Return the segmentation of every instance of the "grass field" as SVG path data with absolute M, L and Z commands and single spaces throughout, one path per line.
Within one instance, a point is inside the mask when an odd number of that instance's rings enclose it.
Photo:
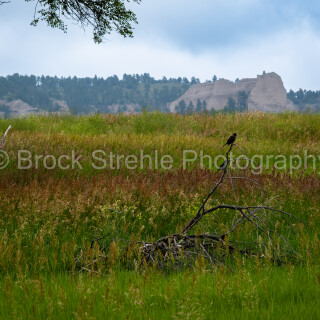
M 0 120 L 0 133 L 12 125 L 4 150 L 9 154 L 10 162 L 0 173 L 0 319 L 37 319 L 318 319 L 320 315 L 320 244 L 319 237 L 320 215 L 320 159 L 320 116 L 291 114 L 271 115 L 260 113 L 210 116 L 206 115 L 179 116 L 156 113 L 146 113 L 138 116 L 115 115 L 82 117 L 35 117 Z M 198 258 L 193 268 L 174 272 L 162 272 L 152 267 L 141 270 L 119 262 L 118 241 L 111 243 L 113 259 L 93 272 L 80 271 L 75 262 L 78 249 L 88 247 L 94 238 L 107 234 L 109 239 L 139 239 L 143 241 L 154 241 L 163 236 L 179 232 L 195 214 L 202 201 L 219 177 L 206 159 L 202 168 L 198 160 L 182 168 L 183 150 L 201 151 L 213 157 L 226 152 L 221 147 L 232 132 L 238 132 L 237 142 L 249 156 L 283 155 L 286 159 L 284 168 L 274 169 L 275 159 L 270 159 L 269 168 L 261 161 L 264 168 L 258 176 L 247 170 L 243 174 L 250 178 L 257 179 L 269 198 L 274 198 L 272 204 L 300 218 L 305 224 L 295 223 L 296 234 L 295 245 L 302 259 L 299 264 L 286 263 L 278 267 L 267 259 L 236 256 L 231 263 L 233 272 L 222 266 L 212 268 Z M 150 170 L 147 165 L 131 170 L 125 167 L 122 158 L 120 169 L 106 168 L 99 170 L 92 167 L 92 153 L 95 149 L 124 156 L 146 154 L 170 155 L 173 160 L 171 169 Z M 234 186 L 226 183 L 215 196 L 215 200 L 222 203 L 259 204 L 262 197 L 253 185 L 240 181 Z M 209 232 L 213 234 L 225 230 L 233 218 L 228 210 L 217 216 L 205 216 L 192 232 L 199 233 Z M 72 151 L 76 157 L 81 155 L 81 168 L 60 169 L 49 161 L 53 168 L 46 170 L 41 157 L 35 167 L 35 155 L 59 157 L 64 154 L 72 158 Z M 316 156 L 315 167 L 311 166 L 313 160 L 309 159 L 299 168 L 290 171 L 290 154 L 303 157 L 305 153 Z M 18 150 L 29 150 L 32 155 L 32 168 L 18 170 Z M 254 231 L 249 228 L 241 237 L 250 237 Z M 156 165 L 153 156 L 150 164 Z

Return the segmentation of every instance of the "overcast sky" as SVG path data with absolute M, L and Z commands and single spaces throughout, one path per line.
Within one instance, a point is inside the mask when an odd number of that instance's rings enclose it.
M 185 76 L 189 78 L 193 75 L 203 81 L 211 79 L 214 74 L 222 78 L 233 80 L 237 78 L 254 77 L 264 71 L 278 73 L 282 78 L 286 89 L 302 89 L 320 90 L 320 2 L 316 0 L 156 0 L 142 0 L 141 5 L 132 5 L 132 9 L 137 15 L 139 24 L 135 26 L 135 38 L 123 40 L 120 36 L 112 35 L 101 44 L 94 44 L 90 30 L 85 31 L 69 23 L 69 32 L 65 34 L 59 30 L 53 30 L 41 22 L 37 28 L 30 26 L 34 10 L 34 2 L 26 2 L 19 0 L 14 0 L 9 4 L 0 6 L 0 76 L 16 73 L 24 74 L 68 76 L 106 76 L 149 72 L 154 78 Z

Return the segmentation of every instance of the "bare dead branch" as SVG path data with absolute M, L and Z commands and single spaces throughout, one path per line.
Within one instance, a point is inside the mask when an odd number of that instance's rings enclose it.
M 6 138 L 8 133 L 11 128 L 11 125 L 9 125 L 9 126 L 2 137 L 0 141 L 0 150 L 3 149 L 3 148 L 5 144 Z
M 218 180 L 202 202 L 194 217 L 186 224 L 181 233 L 165 236 L 152 243 L 145 243 L 140 241 L 132 242 L 126 241 L 125 253 L 134 248 L 139 267 L 147 265 L 155 265 L 162 270 L 169 269 L 177 270 L 183 267 L 191 267 L 200 255 L 212 266 L 221 265 L 228 268 L 232 271 L 231 267 L 226 264 L 226 257 L 236 252 L 245 256 L 255 256 L 261 258 L 268 257 L 277 264 L 281 264 L 288 260 L 294 262 L 300 259 L 299 254 L 287 237 L 278 230 L 278 223 L 277 216 L 281 216 L 286 223 L 285 228 L 292 227 L 294 220 L 304 224 L 302 220 L 284 210 L 273 207 L 269 204 L 277 197 L 265 199 L 263 203 L 256 205 L 225 204 L 221 203 L 207 209 L 208 202 L 213 196 L 219 187 L 227 180 L 231 180 L 232 193 L 234 193 L 233 180 L 241 180 L 252 183 L 264 197 L 266 192 L 255 179 L 244 177 L 232 177 L 229 166 L 230 162 L 229 155 L 235 144 L 231 144 L 226 154 L 226 159 L 223 165 L 219 168 L 222 172 Z M 208 233 L 191 235 L 188 234 L 206 214 L 216 214 L 232 214 L 231 227 L 223 233 L 214 235 Z M 247 223 L 256 231 L 256 241 L 239 242 L 231 238 L 236 230 L 244 230 Z M 95 239 L 91 244 L 92 249 L 96 242 L 102 251 L 102 256 L 107 262 L 110 242 L 105 246 L 100 242 L 105 236 Z M 90 270 L 94 269 L 91 260 L 85 259 L 83 264 L 83 257 L 87 256 L 83 252 L 77 260 L 81 267 Z M 242 151 L 241 147 L 236 146 Z

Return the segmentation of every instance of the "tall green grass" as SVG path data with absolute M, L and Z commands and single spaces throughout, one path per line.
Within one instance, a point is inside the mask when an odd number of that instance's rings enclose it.
M 146 273 L 140 274 L 129 272 L 112 272 L 108 277 L 102 277 L 83 275 L 58 275 L 53 277 L 46 275 L 33 279 L 22 278 L 17 279 L 7 276 L 0 280 L 0 319 L 7 319 L 222 319 L 319 319 L 319 296 L 320 292 L 319 277 L 319 271 L 288 267 L 260 271 L 244 269 L 236 274 L 227 274 L 222 269 L 215 272 L 208 272 L 199 270 L 171 275 L 167 277 L 157 273 Z
M 138 239 L 144 241 L 153 241 L 168 234 L 180 232 L 182 228 L 195 214 L 201 202 L 219 176 L 212 170 L 201 170 L 197 165 L 181 170 L 181 156 L 184 149 L 204 150 L 207 154 L 216 155 L 226 152 L 220 149 L 231 132 L 238 132 L 238 142 L 250 157 L 254 154 L 303 154 L 304 149 L 313 154 L 319 153 L 320 119 L 319 115 L 273 114 L 199 115 L 184 116 L 156 113 L 145 113 L 141 115 L 100 115 L 80 117 L 30 117 L 23 119 L 0 120 L 0 132 L 12 125 L 5 148 L 11 159 L 9 166 L 0 171 L 0 319 L 39 319 L 273 319 L 315 319 L 319 318 L 320 252 L 319 232 L 320 220 L 320 187 L 318 174 L 300 169 L 294 178 L 288 171 L 266 171 L 257 177 L 276 207 L 285 209 L 305 222 L 306 227 L 296 222 L 294 228 L 297 232 L 294 244 L 303 258 L 299 266 L 288 263 L 280 267 L 264 259 L 236 256 L 232 262 L 233 272 L 221 266 L 212 269 L 199 258 L 191 269 L 167 274 L 151 267 L 141 270 L 133 265 L 127 266 L 118 261 L 101 267 L 100 273 L 80 271 L 74 260 L 79 248 L 89 248 L 93 238 L 105 235 L 116 254 L 117 245 L 112 244 L 112 239 Z M 175 160 L 173 169 L 167 171 L 145 170 L 103 170 L 98 172 L 90 166 L 90 153 L 97 148 L 119 154 L 139 154 L 141 149 L 150 155 L 157 149 L 160 153 L 172 155 Z M 33 154 L 71 154 L 73 149 L 84 157 L 83 170 L 65 171 L 59 169 L 49 170 L 44 169 L 16 170 L 17 153 L 19 149 L 31 150 Z M 233 186 L 228 182 L 216 195 L 215 201 L 222 203 L 237 201 L 243 204 L 257 204 L 263 200 L 253 185 L 234 182 Z M 198 233 L 209 232 L 213 234 L 224 230 L 231 224 L 232 212 L 222 211 L 216 216 L 206 215 L 192 232 Z M 247 231 L 248 240 L 254 231 L 248 227 Z
M 295 113 L 273 114 L 266 114 L 257 112 L 225 115 L 219 114 L 214 116 L 206 115 L 192 115 L 186 116 L 156 112 L 150 113 L 146 112 L 139 115 L 126 115 L 122 114 L 110 115 L 77 116 L 31 116 L 24 118 L 5 119 L 0 121 L 0 130 L 4 130 L 10 123 L 16 131 L 23 131 L 53 133 L 81 134 L 88 135 L 92 134 L 97 135 L 113 133 L 134 134 L 152 134 L 193 135 L 225 138 L 225 134 L 233 133 L 235 131 L 239 133 L 240 138 L 252 141 L 259 141 L 264 139 L 270 141 L 284 140 L 278 142 L 293 142 L 301 140 L 307 141 L 320 138 L 319 127 L 320 115 L 302 114 Z
M 274 158 L 282 155 L 286 157 L 284 169 L 276 169 L 280 174 L 288 171 L 290 163 L 290 156 L 299 155 L 302 159 L 302 167 L 291 172 L 296 175 L 304 175 L 320 171 L 320 163 L 318 142 L 320 138 L 320 115 L 284 114 L 279 115 L 256 113 L 211 116 L 207 115 L 195 115 L 185 116 L 166 114 L 156 112 L 139 115 L 101 115 L 77 117 L 68 116 L 62 117 L 55 116 L 47 117 L 30 117 L 23 119 L 8 119 L 0 121 L 0 131 L 4 131 L 10 123 L 12 127 L 6 148 L 11 158 L 9 169 L 17 168 L 17 150 L 22 149 L 30 150 L 35 155 L 44 155 L 51 154 L 57 157 L 63 154 L 71 155 L 72 150 L 82 155 L 83 170 L 76 173 L 94 175 L 100 172 L 92 169 L 92 151 L 97 150 L 104 150 L 108 156 L 111 152 L 116 155 L 135 155 L 139 157 L 142 149 L 144 154 L 151 155 L 154 159 L 155 149 L 160 156 L 169 155 L 173 158 L 173 167 L 177 169 L 183 166 L 183 150 L 194 150 L 199 155 L 196 162 L 188 164 L 189 168 L 200 167 L 200 153 L 213 159 L 217 156 L 225 154 L 225 150 L 221 148 L 230 134 L 236 131 L 238 135 L 237 143 L 242 147 L 247 157 L 262 156 L 263 160 L 256 158 L 255 166 L 262 164 L 265 172 L 272 172 L 275 164 L 282 167 L 281 158 Z M 205 168 L 213 168 L 213 161 L 211 165 L 206 157 L 203 163 Z M 315 167 L 312 159 L 308 159 L 305 167 L 305 157 L 311 155 L 315 156 Z M 64 176 L 72 172 L 59 170 L 55 173 Z M 242 152 L 234 147 L 234 155 L 239 156 Z

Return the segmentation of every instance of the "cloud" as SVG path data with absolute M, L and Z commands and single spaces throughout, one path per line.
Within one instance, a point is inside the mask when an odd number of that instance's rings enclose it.
M 140 24 L 137 29 L 137 36 L 145 38 L 152 42 L 155 36 L 164 40 L 179 48 L 191 51 L 196 53 L 209 49 L 219 50 L 220 48 L 236 46 L 245 46 L 275 33 L 293 29 L 303 21 L 308 19 L 313 25 L 319 21 L 319 9 L 315 11 L 314 7 L 320 8 L 313 0 L 300 1 L 276 0 L 232 0 L 226 1 L 214 0 L 154 0 L 143 2 L 137 11 Z
M 105 77 L 115 74 L 120 76 L 125 73 L 149 73 L 156 78 L 185 76 L 189 77 L 194 76 L 204 81 L 215 75 L 232 80 L 236 78 L 255 77 L 263 71 L 276 72 L 282 77 L 286 88 L 296 90 L 300 88 L 320 90 L 319 72 L 320 38 L 315 20 L 317 10 L 311 10 L 314 1 L 306 0 L 303 10 L 300 2 L 283 0 L 278 6 L 274 0 L 232 0 L 228 1 L 212 0 L 177 0 L 169 2 L 168 0 L 154 0 L 149 2 L 144 0 L 137 11 L 139 22 L 134 39 L 123 39 L 119 36 L 114 35 L 102 45 L 94 45 L 89 30 L 85 33 L 76 26 L 70 25 L 68 34 L 48 28 L 43 23 L 36 28 L 28 26 L 32 19 L 33 9 L 29 3 L 10 4 L 4 14 L 0 6 L 0 71 L 3 76 L 15 72 L 26 74 L 68 76 L 92 76 L 96 75 Z

